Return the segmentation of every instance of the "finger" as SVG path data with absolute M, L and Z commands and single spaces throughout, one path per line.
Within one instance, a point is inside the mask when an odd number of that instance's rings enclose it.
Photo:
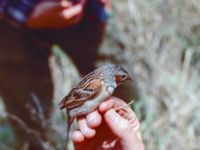
M 126 103 L 122 100 L 116 97 L 112 97 L 110 98 L 104 102 L 101 103 L 99 107 L 99 111 L 102 113 L 104 113 L 109 110 L 109 109 L 113 107 L 113 108 L 118 109 L 122 108 L 123 109 L 129 112 L 130 112 L 132 111 L 128 104 Z
M 75 131 L 73 132 L 71 137 L 73 142 L 79 143 L 83 142 L 85 138 L 84 137 L 84 136 L 81 132 L 77 130 L 78 131 Z
M 56 12 L 61 11 L 63 9 L 68 8 L 72 6 L 72 3 L 68 1 L 55 2 L 53 1 L 43 1 L 45 2 L 40 2 L 37 6 L 36 8 L 37 12 L 43 12 L 47 11 Z
M 125 101 L 121 99 L 116 97 L 112 97 L 112 99 L 114 102 L 113 108 L 117 109 L 121 108 L 127 111 L 128 112 L 132 112 L 132 109 L 130 107 Z
M 131 129 L 131 126 L 129 122 L 125 119 L 120 116 L 114 109 L 111 109 L 105 113 L 104 116 L 106 122 L 111 129 L 112 131 L 117 137 L 121 137 L 126 136 L 127 131 Z
M 112 98 L 109 98 L 109 99 L 101 103 L 99 107 L 99 111 L 102 113 L 104 113 L 114 106 L 114 102 Z
M 127 103 L 126 103 L 122 100 L 116 97 L 112 97 L 109 99 L 112 99 L 113 103 L 114 101 L 113 108 L 122 108 L 126 110 L 127 111 L 119 110 L 118 112 L 120 115 L 121 116 L 127 120 L 128 120 L 128 121 L 131 125 L 133 129 L 138 137 L 139 138 L 141 139 L 140 124 L 138 119 L 136 115 L 128 105 Z
M 135 124 L 134 129 L 136 134 L 138 138 L 142 141 L 142 137 L 140 129 L 140 124 L 138 120 Z
M 101 123 L 102 122 L 102 118 L 98 111 L 95 111 L 91 113 L 86 116 L 86 120 L 87 124 L 90 128 L 94 128 L 98 127 Z
M 56 11 L 68 8 L 72 6 L 72 3 L 69 1 L 63 1 L 57 2 L 51 1 L 53 2 L 50 1 L 46 2 L 48 1 L 42 3 L 46 4 L 44 5 L 47 7 L 51 8 L 51 11 L 55 11 L 58 10 Z
M 134 126 L 127 120 L 119 115 L 114 109 L 111 109 L 105 113 L 104 116 L 106 122 L 110 128 L 114 135 L 115 135 L 125 143 L 129 145 L 130 143 L 134 145 L 137 145 L 137 142 L 141 143 L 141 137 L 137 137 L 140 136 L 139 133 L 134 130 Z M 134 143 L 131 143 L 132 142 Z
M 72 4 L 72 3 L 68 1 L 64 1 L 62 0 L 60 3 L 60 4 L 63 8 L 67 8 L 73 5 Z
M 72 6 L 74 7 L 68 8 L 63 10 L 60 15 L 64 17 L 66 20 L 67 18 L 67 20 L 82 14 L 83 12 L 83 6 L 78 4 L 79 5 Z
M 94 129 L 92 129 L 89 127 L 88 126 L 85 118 L 79 118 L 78 121 L 78 126 L 81 132 L 84 136 L 84 137 L 89 138 L 91 138 L 95 136 L 96 132 Z
M 140 125 L 139 121 L 134 112 L 133 113 L 129 114 L 131 113 L 127 114 L 130 116 L 127 116 L 129 121 L 132 125 L 135 132 L 139 139 L 142 140 L 141 132 L 140 129 Z
M 138 119 L 136 115 L 132 110 L 128 110 L 124 111 L 123 110 L 119 110 L 119 112 L 118 113 L 130 123 L 133 128 L 133 129 L 138 137 L 140 139 L 141 139 L 140 124 Z

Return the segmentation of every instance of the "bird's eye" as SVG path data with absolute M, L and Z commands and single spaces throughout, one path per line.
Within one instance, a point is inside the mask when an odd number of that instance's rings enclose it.
M 124 79 L 126 78 L 126 75 L 122 75 L 121 78 Z

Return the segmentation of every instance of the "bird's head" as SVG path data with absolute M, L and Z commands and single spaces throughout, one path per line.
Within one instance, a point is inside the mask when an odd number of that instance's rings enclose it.
M 119 85 L 125 81 L 127 80 L 131 80 L 131 79 L 127 71 L 121 66 L 117 65 L 116 70 L 114 74 L 114 78 L 116 83 L 118 84 L 116 85 Z
M 114 81 L 115 81 L 117 85 L 119 85 L 125 81 L 127 80 L 131 80 L 131 79 L 128 73 L 122 66 L 113 64 L 108 64 L 100 68 L 104 68 L 101 70 L 104 70 L 104 74 L 107 76 L 112 77 L 111 81 L 114 77 Z

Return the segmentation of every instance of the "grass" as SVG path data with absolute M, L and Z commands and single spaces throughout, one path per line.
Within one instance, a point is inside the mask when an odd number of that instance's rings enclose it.
M 105 56 L 104 58 L 113 58 L 113 61 L 126 65 L 135 75 L 140 93 L 140 99 L 134 105 L 134 109 L 141 122 L 141 128 L 144 142 L 147 150 L 198 150 L 200 141 L 200 103 L 199 99 L 200 95 L 200 21 L 200 4 L 198 0 L 142 0 L 115 0 L 113 3 L 113 12 L 108 24 L 104 40 L 99 50 L 99 55 Z M 54 47 L 54 56 L 50 61 L 50 65 L 53 71 L 52 75 L 56 90 L 54 91 L 55 99 L 60 99 L 63 95 L 79 78 L 77 71 L 70 60 L 60 52 L 58 47 Z M 50 137 L 56 137 L 54 146 L 61 149 L 63 145 L 65 138 L 62 132 L 66 131 L 65 126 L 65 119 L 62 114 L 55 109 L 49 122 L 50 126 L 49 133 Z M 0 138 L 6 139 L 7 135 L 10 131 L 6 128 L 5 133 L 1 134 Z M 72 68 L 67 72 L 61 69 L 67 66 Z M 70 82 L 66 81 L 65 76 L 69 78 L 74 78 Z M 57 59 L 61 60 L 58 66 L 56 65 Z M 5 126 L 1 124 L 0 133 Z M 107 59 L 102 62 L 112 61 Z M 55 105 L 59 102 L 55 101 Z
M 199 26 L 200 4 L 196 1 L 179 0 L 173 1 L 155 0 L 157 1 L 146 0 L 142 1 L 138 0 L 126 0 L 122 1 L 113 1 L 113 15 L 110 21 L 107 31 L 106 39 L 101 48 L 100 55 L 113 55 L 113 57 L 118 58 L 117 62 L 122 62 L 129 65 L 135 72 L 141 96 L 140 100 L 134 105 L 135 110 L 138 116 L 141 120 L 141 127 L 145 144 L 147 149 L 158 150 L 170 149 L 174 150 L 179 149 L 184 150 L 200 149 L 198 145 L 200 141 L 200 130 L 198 125 L 200 124 L 200 115 L 199 111 L 200 105 L 199 97 L 200 93 L 200 53 L 199 49 L 200 43 L 199 36 L 200 30 Z M 113 52 L 106 53 L 107 49 Z

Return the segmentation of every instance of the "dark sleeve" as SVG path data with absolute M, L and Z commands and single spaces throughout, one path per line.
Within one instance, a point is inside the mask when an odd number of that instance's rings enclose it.
M 21 24 L 25 23 L 31 12 L 35 6 L 39 1 L 42 1 L 40 0 L 0 0 L 0 13 L 4 15 L 6 18 L 7 19 L 11 19 L 11 20 Z
M 10 0 L 0 0 L 0 13 L 1 15 L 5 14 L 5 11 L 7 10 L 5 10 L 8 5 L 9 1 Z

